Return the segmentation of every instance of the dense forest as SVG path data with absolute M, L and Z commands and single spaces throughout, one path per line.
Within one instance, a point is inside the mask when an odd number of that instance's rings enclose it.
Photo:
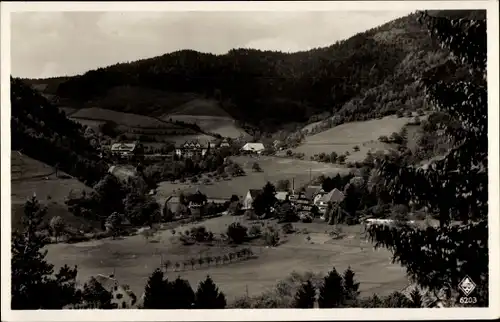
M 92 184 L 98 181 L 106 173 L 107 168 L 98 157 L 96 140 L 92 138 L 92 133 L 86 133 L 82 126 L 66 118 L 65 114 L 30 87 L 18 79 L 11 78 L 11 150 L 20 150 L 27 155 L 62 170 L 88 184 Z
M 372 118 L 396 113 L 401 110 L 415 110 L 423 107 L 424 93 L 414 85 L 420 73 L 430 67 L 449 63 L 449 54 L 436 43 L 416 20 L 416 15 L 411 14 L 327 47 L 293 53 L 247 49 L 234 49 L 223 55 L 216 55 L 187 50 L 183 50 L 152 58 L 95 69 L 79 76 L 56 78 L 45 80 L 45 93 L 61 104 L 77 107 L 100 107 L 146 115 L 161 115 L 176 107 L 167 103 L 168 99 L 158 99 L 163 93 L 173 100 L 194 94 L 199 97 L 216 98 L 227 112 L 242 123 L 259 127 L 263 130 L 275 130 L 287 123 L 304 123 L 313 121 L 320 115 L 327 116 L 339 114 L 347 121 Z M 132 94 L 124 105 L 122 99 L 112 98 L 125 91 Z M 40 83 L 44 80 L 26 80 L 32 83 Z M 455 13 L 447 11 L 447 15 Z

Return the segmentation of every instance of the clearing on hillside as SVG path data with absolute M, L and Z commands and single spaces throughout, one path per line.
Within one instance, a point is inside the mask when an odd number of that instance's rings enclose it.
M 80 119 L 102 121 L 112 121 L 119 125 L 130 127 L 147 128 L 174 128 L 178 126 L 150 117 L 142 115 L 134 114 L 130 113 L 118 112 L 111 110 L 99 108 L 84 108 L 86 109 L 81 109 L 71 115 L 71 119 Z
M 97 131 L 99 126 L 107 121 L 111 121 L 117 124 L 117 131 L 124 134 L 130 140 L 135 140 L 140 139 L 144 144 L 154 138 L 153 142 L 159 142 L 164 143 L 167 141 L 180 142 L 199 137 L 207 136 L 181 124 L 175 124 L 166 120 L 158 118 L 135 114 L 120 112 L 99 108 L 85 108 L 73 113 L 70 118 L 74 121 L 92 128 Z M 207 139 L 211 140 L 214 138 L 210 137 Z M 144 136 L 148 137 L 145 140 Z
M 222 108 L 216 100 L 202 99 L 195 99 L 175 109 L 171 112 L 163 116 L 162 119 L 168 121 L 181 121 L 187 123 L 196 123 L 203 131 L 220 135 L 224 137 L 236 138 L 249 135 L 244 130 L 237 125 L 235 120 L 225 111 Z
M 365 158 L 368 151 L 372 152 L 389 149 L 392 145 L 379 142 L 378 138 L 384 135 L 389 136 L 394 132 L 399 132 L 408 122 L 411 119 L 406 117 L 399 118 L 396 116 L 388 116 L 381 119 L 376 119 L 359 122 L 354 122 L 342 124 L 320 133 L 306 137 L 303 143 L 291 151 L 297 153 L 304 153 L 307 160 L 316 154 L 335 152 L 340 155 L 347 151 L 351 154 L 346 158 L 346 161 L 361 161 Z M 355 146 L 359 147 L 359 151 L 354 151 Z M 286 151 L 281 151 L 280 154 L 285 155 Z
M 80 217 L 76 217 L 68 211 L 64 201 L 71 193 L 78 197 L 82 191 L 91 192 L 91 188 L 86 186 L 81 182 L 61 171 L 58 171 L 57 178 L 54 168 L 44 163 L 31 158 L 17 151 L 11 151 L 11 200 L 12 210 L 11 215 L 13 228 L 20 228 L 24 202 L 35 194 L 39 202 L 48 207 L 47 221 L 55 215 L 61 216 L 70 226 L 78 228 L 82 225 L 94 227 L 98 227 L 98 225 Z
M 57 267 L 66 264 L 70 266 L 78 265 L 78 280 L 84 282 L 91 276 L 99 274 L 115 274 L 115 278 L 121 283 L 128 284 L 137 296 L 141 296 L 148 278 L 161 262 L 170 261 L 167 273 L 168 278 L 180 277 L 188 280 L 195 291 L 199 282 L 209 274 L 218 286 L 225 294 L 229 303 L 248 292 L 250 296 L 258 295 L 266 290 L 275 286 L 277 282 L 284 279 L 294 271 L 301 273 L 308 271 L 325 274 L 334 267 L 343 272 L 349 265 L 353 269 L 359 282 L 362 296 L 374 294 L 385 295 L 397 289 L 403 289 L 408 283 L 404 268 L 396 264 L 391 264 L 389 252 L 385 249 L 375 250 L 360 236 L 361 226 L 342 226 L 345 238 L 333 241 L 325 232 L 333 229 L 324 223 L 293 223 L 294 229 L 301 232 L 281 237 L 283 245 L 267 248 L 253 244 L 241 246 L 251 248 L 254 254 L 254 258 L 223 263 L 199 264 L 196 261 L 193 268 L 189 263 L 190 259 L 220 256 L 236 250 L 228 245 L 183 245 L 178 238 L 180 233 L 194 226 L 203 225 L 216 236 L 227 231 L 227 226 L 236 221 L 248 227 L 257 223 L 248 221 L 240 216 L 224 216 L 207 220 L 202 223 L 184 225 L 175 229 L 177 233 L 173 234 L 172 230 L 161 230 L 147 241 L 144 237 L 139 235 L 127 237 L 117 240 L 107 239 L 75 244 L 59 244 L 49 245 L 47 259 Z M 175 268 L 175 263 L 180 263 L 179 267 Z M 269 221 L 273 226 L 277 222 Z

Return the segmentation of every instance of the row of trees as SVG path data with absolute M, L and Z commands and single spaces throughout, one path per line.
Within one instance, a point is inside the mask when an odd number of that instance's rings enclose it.
M 161 269 L 156 269 L 147 281 L 143 301 L 141 308 L 146 309 L 223 309 L 226 305 L 226 299 L 224 294 L 220 291 L 211 278 L 208 275 L 205 280 L 200 282 L 196 291 L 193 291 L 188 281 L 179 277 L 173 281 L 168 281 Z
M 183 271 L 190 267 L 193 271 L 197 264 L 199 268 L 202 268 L 205 263 L 208 268 L 213 262 L 216 266 L 221 265 L 228 264 L 236 260 L 242 260 L 250 258 L 254 255 L 253 251 L 249 248 L 243 248 L 243 249 L 233 252 L 228 253 L 223 255 L 211 255 L 201 256 L 201 255 L 197 258 L 190 258 L 189 260 L 179 261 L 173 261 L 167 260 L 162 263 L 162 267 L 167 273 L 169 268 L 175 271 L 183 270 Z

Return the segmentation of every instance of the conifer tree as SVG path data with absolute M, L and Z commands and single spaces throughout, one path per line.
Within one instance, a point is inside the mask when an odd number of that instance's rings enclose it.
M 293 302 L 293 308 L 313 308 L 316 301 L 316 290 L 314 286 L 312 284 L 310 280 L 305 281 L 297 291 Z
M 457 299 L 461 296 L 457 287 L 467 275 L 478 285 L 473 295 L 479 301 L 473 306 L 488 306 L 488 158 L 486 56 L 486 19 L 475 19 L 470 12 L 467 19 L 452 19 L 420 12 L 419 20 L 428 27 L 430 34 L 452 53 L 454 64 L 450 62 L 442 68 L 431 68 L 420 80 L 425 87 L 430 100 L 437 109 L 446 112 L 460 123 L 460 128 L 446 128 L 446 132 L 456 144 L 443 159 L 433 162 L 427 167 L 398 166 L 387 161 L 382 164 L 380 171 L 394 203 L 406 204 L 411 202 L 439 215 L 439 228 L 430 227 L 424 230 L 411 227 L 386 227 L 378 225 L 371 226 L 368 232 L 378 247 L 386 247 L 392 251 L 394 260 L 406 267 L 409 278 L 433 292 L 445 294 L 442 300 L 450 306 L 458 305 Z M 445 74 L 449 68 L 463 68 L 465 76 L 460 79 Z M 461 220 L 463 225 L 451 225 L 452 220 Z
M 171 289 L 169 284 L 168 279 L 164 278 L 164 274 L 160 269 L 156 269 L 149 278 L 145 288 L 143 307 L 145 309 L 169 309 L 170 303 L 170 299 Z
M 23 227 L 22 231 L 14 231 L 12 236 L 11 247 L 12 254 L 11 263 L 11 307 L 15 310 L 61 309 L 68 305 L 81 303 L 81 294 L 76 288 L 76 282 L 77 268 L 72 269 L 65 265 L 54 277 L 53 265 L 49 264 L 45 259 L 47 251 L 41 251 L 48 241 L 46 237 L 39 233 L 39 228 L 46 213 L 46 208 L 41 206 L 35 196 L 34 196 L 24 204 L 24 214 L 22 219 Z
M 178 278 L 171 283 L 171 290 L 173 295 L 172 300 L 170 307 L 172 309 L 189 309 L 193 307 L 195 300 L 195 294 L 188 281 L 177 277 Z
M 319 289 L 319 293 L 318 304 L 320 308 L 337 308 L 342 306 L 345 294 L 342 276 L 339 274 L 335 268 L 333 268 L 324 279 L 323 283 Z
M 358 297 L 360 293 L 359 291 L 359 287 L 360 283 L 355 280 L 355 274 L 349 266 L 344 272 L 343 276 L 343 280 L 345 292 L 345 300 L 352 303 L 357 300 Z
M 222 309 L 226 307 L 226 301 L 225 296 L 218 288 L 210 277 L 209 275 L 205 280 L 200 282 L 196 293 L 195 308 L 200 309 Z

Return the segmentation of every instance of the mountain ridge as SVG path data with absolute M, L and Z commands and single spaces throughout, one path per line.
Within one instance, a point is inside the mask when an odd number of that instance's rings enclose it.
M 249 126 L 270 132 L 281 129 L 284 125 L 298 123 L 306 124 L 338 114 L 347 120 L 361 120 L 393 114 L 400 110 L 414 110 L 422 108 L 424 93 L 414 85 L 420 73 L 430 67 L 447 63 L 447 53 L 432 40 L 424 27 L 417 22 L 415 14 L 411 14 L 337 42 L 330 46 L 292 53 L 251 49 L 233 49 L 222 55 L 197 52 L 193 50 L 181 50 L 154 57 L 127 63 L 121 63 L 89 71 L 81 75 L 67 78 L 58 78 L 46 87 L 45 93 L 56 97 L 53 101 L 66 101 L 73 107 L 99 106 L 105 102 L 108 109 L 145 115 L 162 116 L 197 99 L 218 100 L 221 109 L 244 126 Z M 137 92 L 124 103 L 111 91 L 124 86 L 138 88 Z M 405 92 L 406 97 L 384 98 L 388 92 Z M 155 92 L 159 99 L 151 98 L 150 92 Z M 27 83 L 42 83 L 40 80 L 31 81 Z M 170 104 L 174 97 L 178 101 Z M 407 87 L 412 87 L 407 94 Z

